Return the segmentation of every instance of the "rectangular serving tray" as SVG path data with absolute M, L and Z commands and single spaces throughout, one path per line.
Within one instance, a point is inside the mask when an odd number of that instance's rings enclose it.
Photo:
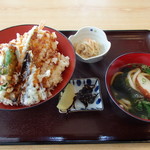
M 123 114 L 112 104 L 105 87 L 105 73 L 107 68 L 111 61 L 120 55 L 125 53 L 132 52 L 150 52 L 150 30 L 135 30 L 137 31 L 129 30 L 124 31 L 105 31 L 111 44 L 111 48 L 107 55 L 103 59 L 103 60 L 93 64 L 88 64 L 77 61 L 75 70 L 74 74 L 72 78 L 78 78 L 95 77 L 100 79 L 101 85 L 101 92 L 103 100 L 104 106 L 104 111 L 86 112 L 79 112 L 67 114 L 63 114 L 59 113 L 56 107 L 58 100 L 58 95 L 49 101 L 42 104 L 36 107 L 29 109 L 13 111 L 8 111 L 0 110 L 0 145 L 7 144 L 56 144 L 79 143 L 102 143 L 125 142 L 150 142 L 150 123 L 144 123 L 131 118 Z M 60 31 L 68 37 L 77 31 Z

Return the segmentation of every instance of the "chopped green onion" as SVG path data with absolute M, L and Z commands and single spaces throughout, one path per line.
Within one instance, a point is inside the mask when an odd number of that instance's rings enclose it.
M 150 74 L 150 66 L 144 65 L 142 65 L 141 68 L 143 72 Z

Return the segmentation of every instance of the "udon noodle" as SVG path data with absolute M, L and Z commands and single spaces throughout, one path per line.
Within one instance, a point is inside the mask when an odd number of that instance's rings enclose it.
M 150 119 L 150 67 L 142 64 L 132 64 L 134 65 L 129 64 L 121 69 L 117 72 L 116 72 L 112 78 L 111 85 L 111 89 L 114 96 L 114 97 L 120 105 L 122 107 L 133 114 L 146 119 Z

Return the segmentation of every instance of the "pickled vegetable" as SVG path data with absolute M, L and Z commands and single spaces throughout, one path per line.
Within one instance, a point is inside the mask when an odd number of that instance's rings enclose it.
M 74 99 L 73 99 L 75 95 L 74 86 L 72 84 L 68 84 L 65 89 L 63 94 L 62 95 L 60 100 L 57 106 L 57 108 L 63 112 L 66 112 L 68 108 L 72 105 Z

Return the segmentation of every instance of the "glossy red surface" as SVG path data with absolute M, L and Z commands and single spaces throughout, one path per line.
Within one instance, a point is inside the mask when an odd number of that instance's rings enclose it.
M 49 100 L 59 93 L 66 85 L 72 76 L 75 68 L 76 60 L 76 59 L 73 47 L 72 45 L 65 35 L 64 35 L 60 32 L 54 29 L 48 27 L 44 27 L 44 30 L 47 30 L 51 32 L 55 32 L 57 36 L 57 41 L 59 42 L 58 47 L 59 51 L 66 56 L 69 56 L 70 60 L 70 64 L 68 68 L 66 68 L 62 75 L 63 77 L 63 81 L 59 84 L 58 85 L 52 92 L 52 96 L 50 97 L 46 100 L 44 100 L 39 103 L 28 107 L 29 106 L 8 106 L 1 104 L 0 105 L 0 109 L 5 109 L 14 110 L 23 109 L 36 106 L 48 100 Z M 20 33 L 21 35 L 26 32 L 30 30 L 34 25 L 17 25 L 19 26 L 14 26 L 0 31 L 0 43 L 6 43 L 10 41 L 11 40 L 16 38 L 16 33 Z
M 144 53 L 140 52 L 142 53 L 130 53 L 124 54 L 118 57 L 110 63 L 110 64 L 106 73 L 106 79 L 105 77 L 106 82 L 106 86 L 109 94 L 114 103 L 123 111 L 129 115 L 133 117 L 142 121 L 145 121 L 150 122 L 150 120 L 146 119 L 143 119 L 131 114 L 127 111 L 125 110 L 121 107 L 120 106 L 117 102 L 112 95 L 112 93 L 110 89 L 111 81 L 112 78 L 114 74 L 120 70 L 120 68 L 122 68 L 127 65 L 130 64 L 144 64 L 150 66 L 150 53 Z

